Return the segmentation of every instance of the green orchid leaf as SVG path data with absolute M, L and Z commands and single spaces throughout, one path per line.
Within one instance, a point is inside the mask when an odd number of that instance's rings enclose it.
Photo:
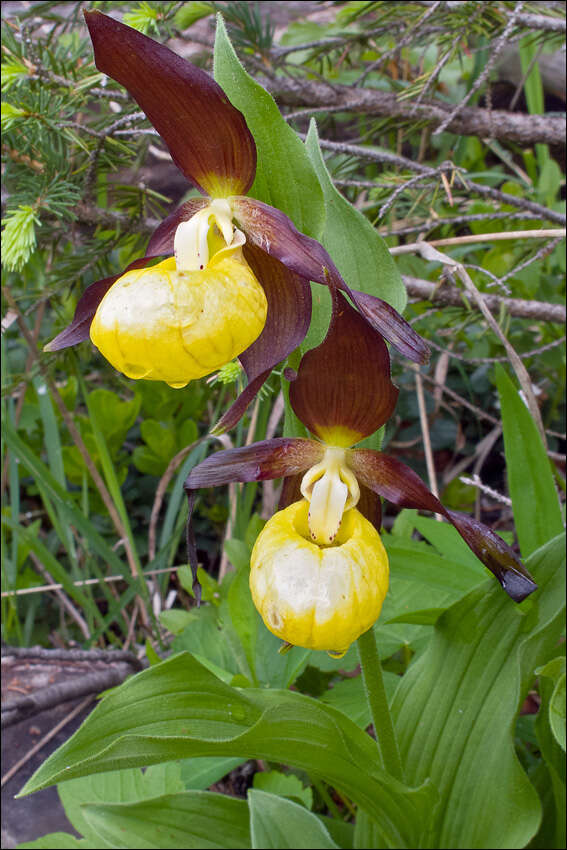
M 59 832 L 49 834 L 30 842 L 21 843 L 17 845 L 18 850 L 98 850 L 101 846 L 100 842 L 90 842 L 85 839 L 79 839 L 74 836 L 67 833 Z
M 305 144 L 306 149 L 323 189 L 326 211 L 325 229 L 321 239 L 323 245 L 329 252 L 344 279 L 352 289 L 382 298 L 401 313 L 407 302 L 407 295 L 399 273 L 386 244 L 363 214 L 349 203 L 334 186 L 321 153 L 316 124 L 312 119 Z M 311 326 L 305 345 L 308 349 L 319 343 L 323 337 L 329 322 L 330 312 L 330 301 L 326 288 L 313 284 L 314 315 L 321 314 Z
M 370 818 L 364 810 L 359 809 L 357 813 L 355 824 L 353 842 L 353 847 L 356 850 L 368 850 L 368 848 L 380 848 L 388 846 L 383 833 L 380 829 L 379 825 L 374 819 Z
M 183 791 L 184 787 L 182 782 L 180 765 L 176 761 L 152 766 L 143 773 L 137 768 L 110 772 L 77 778 L 67 783 L 61 783 L 58 789 L 60 798 L 68 818 L 77 831 L 94 846 L 102 848 L 115 846 L 112 840 L 108 840 L 85 815 L 84 804 L 130 803 L 165 794 Z
M 540 546 L 563 530 L 561 510 L 548 458 L 539 433 L 527 408 L 504 369 L 498 363 L 496 377 L 502 412 L 503 428 L 509 490 L 513 506 L 515 525 L 522 554 L 525 559 Z
M 428 776 L 440 792 L 440 801 L 435 825 L 424 846 L 433 848 L 488 847 L 524 847 L 537 830 L 540 818 L 540 802 L 514 752 L 513 735 L 517 712 L 533 680 L 535 668 L 547 660 L 561 634 L 564 611 L 565 540 L 562 534 L 535 552 L 526 563 L 540 586 L 536 594 L 520 606 L 513 604 L 493 583 L 480 585 L 451 607 L 438 621 L 432 641 L 403 678 L 393 700 L 393 711 L 408 781 L 416 786 Z
M 566 735 L 565 731 L 566 711 L 566 660 L 564 655 L 555 658 L 544 666 L 536 671 L 541 682 L 542 678 L 551 681 L 551 685 L 547 682 L 542 683 L 542 690 L 545 689 L 547 700 L 549 725 L 555 739 L 564 752 L 566 748 Z
M 300 139 L 284 120 L 272 96 L 247 73 L 240 62 L 229 40 L 223 18 L 218 15 L 214 57 L 214 76 L 234 106 L 242 112 L 255 141 L 257 150 L 257 167 L 255 179 L 249 195 L 286 213 L 301 232 L 316 239 L 320 237 L 324 225 L 325 209 L 323 194 L 318 178 Z
M 256 678 L 255 670 L 256 668 L 255 659 L 258 630 L 258 625 L 255 608 L 252 601 L 249 586 L 249 568 L 246 566 L 234 574 L 229 588 L 227 601 L 229 614 L 232 625 L 237 634 L 243 649 L 252 678 Z
M 239 758 L 211 757 L 185 759 L 180 762 L 181 778 L 186 790 L 205 790 L 218 781 L 244 762 L 246 760 Z
M 115 848 L 136 848 L 152 850 L 172 850 L 177 847 L 181 850 L 217 848 L 250 848 L 250 832 L 248 820 L 248 806 L 244 800 L 206 791 L 188 791 L 182 793 L 167 795 L 132 803 L 84 804 L 84 817 L 94 829 Z
M 555 738 L 557 742 L 565 752 L 566 746 L 566 733 L 565 728 L 566 712 L 565 708 L 566 700 L 566 676 L 564 672 L 556 684 L 550 702 L 549 710 L 550 714 L 550 724 Z
M 293 799 L 301 804 L 309 810 L 312 808 L 313 800 L 313 793 L 311 787 L 305 787 L 299 777 L 294 774 L 286 774 L 276 770 L 271 770 L 267 771 L 259 771 L 254 775 L 253 782 L 253 787 L 258 790 L 268 792 L 271 794 Z
M 326 691 L 321 698 L 324 703 L 341 711 L 362 729 L 366 729 L 372 722 L 367 696 L 361 675 L 353 678 L 346 678 L 334 684 L 332 688 Z M 386 693 L 389 703 L 401 678 L 392 672 L 384 671 L 383 676 Z
M 316 848 L 337 848 L 338 846 L 331 838 L 328 831 L 318 818 L 299 804 L 280 796 L 256 789 L 248 792 L 250 815 L 251 848 L 272 848 L 280 850 L 303 847 Z
M 535 847 L 564 847 L 566 842 L 566 822 L 565 803 L 566 781 L 565 745 L 565 656 L 555 658 L 538 670 L 541 704 L 535 722 L 536 739 L 543 759 L 540 773 L 544 772 L 545 781 L 536 785 L 542 804 L 544 817 L 535 842 Z
M 107 694 L 78 731 L 38 769 L 21 793 L 27 794 L 46 786 L 84 775 L 135 766 L 145 766 L 181 758 L 212 756 L 259 758 L 296 767 L 330 783 L 379 821 L 391 847 L 403 848 L 415 844 L 433 809 L 435 791 L 427 781 L 421 788 L 408 788 L 379 769 L 375 742 L 340 712 L 296 692 L 264 689 L 237 689 L 221 681 L 190 655 L 182 653 L 142 672 Z

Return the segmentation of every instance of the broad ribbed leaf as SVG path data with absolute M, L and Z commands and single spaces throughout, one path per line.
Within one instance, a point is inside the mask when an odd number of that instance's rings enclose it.
M 325 208 L 323 195 L 319 181 L 303 145 L 298 136 L 285 121 L 271 95 L 246 72 L 236 55 L 227 35 L 222 17 L 218 15 L 214 59 L 214 77 L 231 101 L 243 114 L 256 143 L 258 160 L 255 180 L 250 192 L 251 196 L 284 211 L 301 231 L 315 238 L 319 238 L 325 218 Z
M 97 11 L 84 13 L 94 47 L 96 67 L 124 86 L 137 102 L 166 144 L 174 161 L 183 174 L 205 193 L 217 197 L 247 192 L 254 180 L 256 164 L 256 152 L 254 141 L 243 116 L 230 102 L 220 86 L 203 71 L 147 36 Z
M 302 847 L 329 849 L 338 847 L 321 821 L 303 806 L 283 797 L 255 789 L 248 792 L 250 820 L 251 847 L 260 850 L 295 850 Z
M 543 761 L 539 769 L 544 776 L 545 785 L 538 788 L 543 807 L 542 822 L 538 834 L 530 846 L 537 848 L 563 848 L 566 844 L 566 814 L 565 807 L 566 785 L 565 736 L 565 692 L 563 696 L 561 708 L 562 717 L 558 718 L 562 741 L 558 740 L 553 728 L 553 698 L 561 679 L 565 684 L 565 656 L 556 658 L 537 670 L 539 682 L 540 707 L 535 722 L 536 737 Z
M 562 534 L 532 555 L 528 561 L 541 589 L 522 609 L 513 605 L 496 588 L 485 585 L 470 592 L 439 619 L 431 645 L 404 676 L 394 699 L 393 711 L 408 780 L 415 785 L 429 776 L 442 794 L 435 828 L 422 847 L 439 848 L 523 848 L 539 826 L 540 804 L 515 754 L 513 736 L 517 712 L 533 680 L 535 668 L 549 658 L 561 633 L 564 615 L 565 541 Z
M 430 785 L 411 790 L 379 769 L 375 742 L 339 712 L 295 692 L 263 689 L 235 689 L 223 683 L 188 654 L 182 653 L 137 675 L 106 695 L 75 735 L 45 762 L 28 782 L 21 793 L 27 793 L 77 776 L 130 766 L 142 766 L 182 758 L 221 755 L 264 759 L 297 767 L 332 784 L 378 819 L 391 847 L 417 846 L 418 836 L 431 815 L 435 793 Z
M 110 772 L 78 778 L 60 785 L 58 792 L 67 817 L 75 829 L 96 847 L 103 848 L 116 846 L 112 838 L 107 839 L 85 816 L 84 804 L 134 803 L 144 799 L 185 790 L 180 777 L 180 766 L 176 761 L 151 767 L 143 774 L 138 768 Z
M 320 150 L 316 123 L 312 118 L 305 144 L 306 150 L 315 169 L 324 192 L 326 211 L 325 227 L 321 241 L 333 258 L 341 274 L 351 288 L 382 298 L 401 313 L 407 302 L 406 292 L 399 273 L 386 244 L 365 216 L 342 196 L 332 182 Z M 313 346 L 320 342 L 327 326 L 331 306 L 324 316 L 325 326 L 318 317 L 310 330 L 308 343 Z
M 331 446 L 349 447 L 378 430 L 392 416 L 399 392 L 390 379 L 390 359 L 385 342 L 350 305 L 340 293 L 334 291 L 332 319 L 327 335 L 320 345 L 304 354 L 297 373 L 289 388 L 289 399 L 295 414 L 312 433 Z
M 526 557 L 552 537 L 562 532 L 563 523 L 559 501 L 548 458 L 539 433 L 529 411 L 502 367 L 498 363 L 496 373 L 502 413 L 508 484 L 513 506 L 515 525 L 522 555 Z
M 372 450 L 354 449 L 349 452 L 349 464 L 362 484 L 398 506 L 426 510 L 441 514 L 451 522 L 474 553 L 496 577 L 507 594 L 518 603 L 535 590 L 537 586 L 512 549 L 488 527 L 466 515 L 446 509 L 411 469 L 396 459 Z
M 212 848 L 250 848 L 249 812 L 246 801 L 216 793 L 204 791 L 188 791 L 132 803 L 85 804 L 83 808 L 85 820 L 113 847 L 128 850 L 133 847 L 143 850 L 184 850 Z

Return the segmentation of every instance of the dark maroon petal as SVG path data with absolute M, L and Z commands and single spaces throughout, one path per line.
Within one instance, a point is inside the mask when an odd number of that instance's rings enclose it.
M 137 102 L 166 144 L 177 166 L 201 191 L 214 197 L 226 197 L 232 194 L 246 193 L 253 183 L 256 167 L 256 147 L 243 115 L 231 104 L 223 91 L 211 77 L 164 46 L 139 32 L 97 11 L 84 13 L 94 47 L 96 67 L 123 85 Z
M 346 285 L 328 253 L 319 242 L 299 232 L 289 217 L 282 212 L 262 202 L 246 197 L 231 198 L 236 221 L 245 232 L 249 241 L 257 246 L 306 279 L 342 288 Z
M 264 289 L 268 304 L 266 324 L 259 337 L 239 358 L 246 372 L 249 382 L 244 391 L 214 427 L 213 433 L 218 434 L 231 428 L 237 423 L 274 367 L 300 345 L 306 335 L 311 319 L 311 291 L 308 281 L 293 272 L 277 260 L 255 246 L 246 244 L 244 248 L 244 256 Z
M 430 349 L 426 342 L 398 312 L 387 302 L 377 297 L 355 290 L 351 290 L 350 294 L 357 308 L 373 327 L 377 330 L 403 355 L 414 362 L 422 364 L 427 363 L 430 357 Z
M 210 433 L 216 437 L 235 427 L 245 412 L 248 406 L 254 399 L 264 383 L 271 374 L 271 368 L 260 374 L 245 387 L 236 400 L 215 425 L 210 429 Z
M 72 322 L 49 343 L 44 347 L 44 351 L 53 352 L 75 345 L 89 338 L 90 326 L 100 303 L 106 293 L 115 282 L 129 270 L 143 267 L 156 258 L 148 256 L 134 261 L 123 271 L 116 275 L 97 281 L 89 286 L 78 301 Z
M 385 423 L 392 414 L 399 394 L 390 377 L 390 359 L 385 342 L 337 290 L 333 290 L 333 311 L 328 332 L 323 342 L 303 356 L 295 379 L 290 384 L 289 396 L 292 407 L 297 416 L 310 431 L 329 445 L 348 447 L 373 433 Z
M 283 510 L 291 504 L 304 499 L 300 489 L 304 473 L 303 472 L 295 475 L 288 476 L 283 479 L 278 506 L 278 510 Z
M 306 470 L 321 460 L 324 453 L 324 447 L 312 440 L 291 438 L 276 438 L 255 443 L 245 447 L 222 450 L 210 456 L 192 470 L 185 482 L 184 487 L 188 490 L 220 485 L 235 481 L 247 482 L 278 478 L 299 473 Z
M 349 463 L 359 482 L 400 507 L 428 510 L 442 515 L 451 522 L 477 557 L 496 577 L 508 595 L 516 602 L 520 602 L 535 590 L 537 586 L 512 549 L 488 527 L 467 516 L 447 510 L 410 468 L 396 459 L 372 450 L 359 449 L 349 452 Z
M 146 252 L 149 255 L 166 255 L 173 256 L 174 252 L 174 239 L 177 228 L 181 222 L 186 221 L 193 217 L 199 210 L 207 206 L 208 202 L 205 198 L 193 198 L 183 204 L 160 223 L 150 238 Z
M 429 359 L 429 347 L 396 310 L 381 299 L 349 289 L 325 248 L 317 241 L 299 232 L 291 220 L 282 212 L 264 203 L 250 198 L 239 197 L 231 199 L 236 221 L 247 234 L 247 239 L 306 279 L 339 289 L 348 295 L 367 321 L 405 356 L 421 364 Z
M 382 521 L 382 506 L 380 497 L 370 489 L 364 486 L 360 486 L 360 498 L 356 508 L 374 527 L 380 533 Z
M 198 566 L 198 562 L 197 549 L 194 531 L 192 523 L 192 516 L 195 505 L 197 494 L 195 490 L 187 490 L 188 502 L 188 515 L 186 527 L 186 534 L 187 556 L 192 574 L 192 587 L 198 607 L 200 607 L 201 601 L 201 586 L 197 576 Z
M 535 590 L 537 586 L 509 546 L 496 534 L 489 528 L 471 517 L 457 512 L 445 510 L 446 515 L 475 554 L 496 576 L 509 596 L 516 601 L 521 601 Z

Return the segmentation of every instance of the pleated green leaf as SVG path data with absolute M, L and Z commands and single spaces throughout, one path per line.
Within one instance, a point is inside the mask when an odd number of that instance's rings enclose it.
M 249 195 L 279 209 L 289 216 L 301 232 L 316 239 L 320 237 L 325 217 L 323 193 L 316 174 L 303 145 L 298 136 L 284 120 L 272 96 L 247 73 L 240 62 L 229 40 L 223 20 L 218 15 L 214 57 L 214 76 L 234 106 L 242 112 L 255 141 L 258 155 L 256 177 Z
M 182 653 L 133 677 L 106 695 L 79 730 L 39 768 L 23 789 L 24 794 L 81 775 L 128 767 L 150 765 L 181 758 L 225 755 L 263 759 L 297 767 L 332 784 L 379 821 L 391 847 L 414 846 L 431 813 L 436 793 L 429 783 L 419 788 L 409 788 L 395 780 L 379 768 L 375 742 L 340 712 L 295 692 L 246 688 L 242 691 L 222 682 L 187 653 Z
M 78 839 L 69 833 L 57 832 L 52 833 L 30 842 L 21 843 L 17 845 L 18 850 L 97 850 L 102 845 L 90 842 L 85 839 Z
M 250 848 L 250 835 L 247 803 L 243 800 L 207 791 L 189 791 L 130 803 L 85 804 L 83 808 L 85 818 L 102 838 L 106 839 L 110 846 L 117 848 L 148 850 L 186 850 L 212 848 Z
M 441 795 L 434 828 L 420 846 L 435 848 L 511 848 L 524 847 L 539 827 L 540 801 L 515 755 L 513 737 L 516 714 L 533 680 L 535 668 L 548 660 L 561 633 L 564 614 L 565 535 L 560 535 L 535 552 L 526 562 L 540 589 L 520 606 L 513 603 L 493 583 L 482 584 L 450 608 L 439 620 L 429 647 L 404 676 L 394 699 L 393 710 L 408 781 L 415 786 L 429 776 Z
M 563 530 L 563 524 L 559 502 L 548 458 L 540 436 L 532 417 L 514 385 L 502 367 L 498 363 L 496 374 L 502 412 L 503 428 L 509 490 L 513 505 L 514 517 L 521 553 L 525 559 L 534 551 Z
M 564 672 L 556 684 L 550 702 L 550 723 L 555 739 L 565 752 L 566 747 L 566 734 L 565 727 L 566 713 L 565 709 L 566 697 L 566 676 Z
M 67 817 L 77 831 L 95 847 L 103 848 L 115 846 L 112 840 L 97 830 L 97 821 L 91 822 L 85 815 L 85 804 L 102 805 L 109 803 L 135 803 L 145 799 L 179 792 L 185 790 L 180 777 L 181 771 L 179 764 L 173 762 L 154 766 L 143 773 L 137 768 L 110 772 L 78 778 L 60 785 L 58 792 Z
M 325 827 L 317 817 L 302 806 L 288 799 L 260 790 L 250 790 L 248 794 L 250 813 L 250 830 L 252 842 L 251 848 L 281 850 L 303 848 L 320 848 L 324 850 L 338 847 Z
M 330 254 L 344 279 L 352 289 L 382 298 L 399 311 L 403 310 L 407 302 L 406 290 L 386 244 L 365 216 L 345 199 L 335 187 L 331 179 L 320 150 L 316 124 L 312 119 L 305 145 L 306 149 L 323 189 L 326 212 L 325 227 L 321 241 Z M 312 325 L 307 338 L 307 347 L 311 347 L 321 341 L 329 321 L 330 311 L 330 300 L 324 287 L 313 285 L 314 301 L 322 315 Z
M 565 805 L 566 783 L 565 740 L 565 699 L 563 694 L 562 707 L 562 719 L 558 718 L 553 708 L 557 692 L 565 681 L 565 657 L 557 657 L 538 670 L 539 690 L 541 702 L 535 723 L 536 737 L 543 761 L 540 765 L 540 776 L 544 774 L 544 781 L 537 785 L 542 800 L 543 814 L 540 830 L 533 843 L 534 848 L 561 848 L 566 846 L 566 816 Z M 560 721 L 554 730 L 553 726 L 556 720 Z M 560 727 L 560 740 L 556 739 Z

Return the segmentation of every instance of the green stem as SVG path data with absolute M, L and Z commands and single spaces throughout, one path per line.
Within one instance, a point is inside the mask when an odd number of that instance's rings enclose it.
M 357 643 L 364 686 L 375 731 L 377 743 L 384 769 L 397 779 L 404 782 L 402 762 L 385 691 L 382 670 L 373 629 L 369 629 L 366 633 L 359 637 Z

